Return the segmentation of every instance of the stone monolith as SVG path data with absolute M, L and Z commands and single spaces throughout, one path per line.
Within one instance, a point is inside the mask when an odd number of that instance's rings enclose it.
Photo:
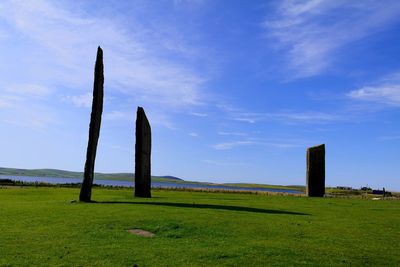
M 142 107 L 138 107 L 137 111 L 136 128 L 136 134 L 135 157 L 135 197 L 142 197 L 151 198 L 151 128 L 148 120 L 144 111 Z
M 99 45 L 97 52 L 94 75 L 93 98 L 91 116 L 89 128 L 89 138 L 88 142 L 85 166 L 84 171 L 84 176 L 81 188 L 80 195 L 80 201 L 89 202 L 91 201 L 91 194 L 94 176 L 94 170 L 97 147 L 100 131 L 102 110 L 103 110 L 104 81 L 103 52 Z
M 325 145 L 324 144 L 312 147 L 307 149 L 307 185 L 306 192 L 307 196 L 314 197 L 323 197 L 325 193 Z

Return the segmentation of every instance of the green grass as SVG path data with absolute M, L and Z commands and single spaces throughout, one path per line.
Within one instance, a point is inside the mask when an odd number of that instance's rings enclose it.
M 29 188 L 3 187 L 0 192 L 0 266 L 134 266 L 230 266 L 330 266 L 341 265 L 364 266 L 400 266 L 400 200 L 375 201 L 364 199 L 352 199 L 312 198 L 288 196 L 269 196 L 261 195 L 188 192 L 153 190 L 153 199 L 134 199 L 131 190 L 93 189 L 93 199 L 99 203 L 76 203 L 79 190 L 64 188 Z M 155 237 L 149 239 L 127 233 L 128 228 L 139 228 L 156 233 Z

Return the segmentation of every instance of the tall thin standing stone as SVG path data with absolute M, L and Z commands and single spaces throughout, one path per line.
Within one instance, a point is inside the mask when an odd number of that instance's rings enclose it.
M 307 185 L 306 192 L 307 196 L 314 197 L 323 197 L 325 193 L 325 145 L 324 144 L 312 147 L 307 149 Z
M 151 198 L 151 128 L 148 120 L 142 107 L 138 107 L 137 111 L 136 128 L 136 134 L 135 157 L 135 197 L 142 197 Z
M 89 136 L 86 159 L 83 182 L 81 187 L 80 196 L 80 201 L 89 202 L 91 201 L 91 194 L 93 182 L 94 174 L 94 170 L 97 147 L 100 131 L 102 110 L 103 110 L 104 81 L 104 77 L 103 56 L 103 52 L 99 45 L 97 52 L 94 75 L 93 99 L 92 106 L 91 117 L 89 129 Z

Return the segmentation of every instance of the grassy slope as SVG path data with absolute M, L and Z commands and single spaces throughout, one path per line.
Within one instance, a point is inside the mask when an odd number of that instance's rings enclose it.
M 78 197 L 78 189 L 42 188 L 2 188 L 0 192 L 0 266 L 9 264 L 24 266 L 131 266 L 135 264 L 142 266 L 262 266 L 270 265 L 287 266 L 351 265 L 356 266 L 400 266 L 400 201 L 375 201 L 359 199 L 322 199 L 316 198 L 230 194 L 153 191 L 153 199 L 133 199 L 131 190 L 117 190 L 95 189 L 92 197 L 100 203 L 70 203 Z M 157 233 L 155 238 L 138 237 L 127 233 L 127 228 L 140 228 Z

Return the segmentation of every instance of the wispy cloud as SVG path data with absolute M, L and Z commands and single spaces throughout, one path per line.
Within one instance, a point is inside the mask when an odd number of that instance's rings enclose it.
M 317 124 L 322 124 L 344 120 L 343 116 L 339 112 L 332 113 L 328 112 L 308 111 L 300 111 L 284 110 L 273 112 L 249 112 L 242 109 L 238 108 L 228 105 L 223 105 L 221 104 L 216 107 L 224 112 L 229 119 L 236 121 L 254 124 L 258 122 L 267 121 L 275 121 L 290 124 L 302 123 Z
M 22 95 L 26 97 L 28 96 L 31 97 L 45 97 L 51 94 L 52 90 L 49 88 L 41 85 L 35 84 L 15 84 L 8 86 L 5 90 L 5 92 L 13 94 Z
M 172 119 L 169 115 L 164 112 L 160 112 L 160 110 L 158 109 L 147 109 L 146 112 L 148 118 L 151 123 L 151 126 L 159 126 L 164 127 L 170 130 L 174 130 L 174 131 L 179 129 L 177 125 L 177 121 Z
M 395 72 L 383 78 L 377 82 L 373 85 L 365 86 L 361 88 L 354 90 L 350 91 L 347 95 L 349 97 L 356 100 L 373 102 L 387 105 L 392 106 L 400 106 L 400 72 Z
M 0 108 L 3 108 L 8 107 L 9 104 L 7 102 L 2 99 L 0 99 Z
M 204 78 L 184 62 L 173 62 L 165 59 L 163 52 L 169 51 L 169 47 L 159 47 L 152 49 L 157 42 L 144 30 L 144 26 L 138 22 L 132 24 L 134 34 L 129 34 L 126 28 L 110 18 L 90 15 L 82 10 L 76 4 L 73 9 L 59 2 L 40 0 L 33 3 L 24 1 L 1 1 L 0 6 L 0 19 L 10 26 L 2 30 L 20 36 L 33 43 L 30 50 L 24 50 L 24 57 L 32 58 L 32 64 L 24 67 L 32 70 L 40 80 L 44 81 L 43 86 L 56 83 L 69 88 L 90 88 L 93 77 L 92 69 L 96 46 L 101 45 L 104 49 L 105 73 L 105 82 L 107 87 L 135 97 L 142 102 L 169 106 L 174 108 L 201 103 L 201 92 L 200 88 Z M 135 20 L 134 13 L 130 19 Z M 31 50 L 38 52 L 29 54 Z M 85 101 L 79 104 L 85 106 Z
M 0 95 L 0 108 L 4 108 L 2 109 L 14 107 L 20 103 L 20 102 L 24 100 L 24 98 L 23 97 L 10 94 L 2 94 L 4 95 Z
M 195 4 L 197 5 L 202 4 L 206 1 L 202 0 L 173 0 L 173 1 L 175 5 L 191 4 Z
M 225 132 L 221 131 L 216 133 L 219 135 L 230 136 L 247 136 L 247 134 L 242 132 Z
M 0 98 L 0 108 L 2 111 L 0 114 L 0 122 L 19 127 L 24 128 L 30 129 L 35 131 L 44 132 L 48 129 L 49 125 L 57 123 L 56 116 L 52 109 L 47 108 L 42 105 L 32 104 L 30 98 L 25 98 L 10 96 L 4 96 Z
M 238 121 L 250 123 L 255 123 L 261 121 L 269 121 L 273 120 L 285 123 L 300 123 L 321 124 L 341 120 L 341 116 L 328 113 L 318 112 L 287 112 L 265 113 L 244 113 L 238 112 L 232 114 L 232 119 Z
M 195 137 L 199 137 L 199 134 L 194 132 L 190 132 L 192 133 L 189 133 L 189 136 Z
M 369 86 L 365 87 L 352 91 L 347 95 L 350 97 L 359 100 L 363 100 L 368 101 L 377 102 L 389 105 L 400 106 L 400 85 L 382 85 L 380 86 Z
M 400 2 L 396 0 L 380 1 L 366 1 L 362 0 L 350 1 L 341 0 L 333 1 L 311 0 L 301 1 L 287 0 L 279 2 L 274 16 L 268 18 L 263 24 L 269 37 L 276 41 L 275 45 L 277 49 L 286 50 L 287 59 L 294 78 L 307 77 L 316 75 L 326 70 L 333 63 L 335 52 L 349 44 L 375 33 L 383 27 L 392 23 L 400 21 Z
M 71 103 L 77 107 L 81 107 L 90 108 L 92 104 L 92 101 L 93 97 L 91 93 L 84 93 L 86 94 L 71 96 L 67 96 L 62 98 L 62 100 L 66 101 Z
M 114 121 L 121 120 L 133 120 L 134 118 L 134 116 L 133 112 L 130 112 L 116 111 L 115 110 L 105 114 L 105 119 L 108 120 Z
M 0 108 L 2 111 L 0 114 L 0 123 L 3 123 L 40 132 L 45 132 L 49 125 L 57 123 L 56 116 L 53 109 L 47 107 L 42 103 L 47 100 L 46 96 L 50 94 L 52 90 L 37 85 L 29 84 L 20 84 L 16 85 L 14 84 L 0 91 Z
M 286 141 L 272 140 L 250 139 L 246 140 L 242 140 L 238 141 L 226 142 L 219 143 L 213 146 L 214 149 L 219 150 L 228 150 L 243 146 L 258 146 L 271 147 L 279 149 L 283 149 L 294 148 L 305 146 L 304 142 L 300 142 L 295 140 L 291 141 L 291 140 Z
M 45 133 L 49 125 L 55 122 L 55 118 L 50 114 L 52 113 L 42 112 L 38 110 L 26 109 L 20 108 L 15 112 L 13 117 L 7 117 L 2 119 L 1 121 L 8 124 L 24 128 L 28 128 L 32 130 L 41 132 Z
M 209 115 L 205 113 L 203 113 L 192 112 L 189 114 L 197 117 L 206 117 Z
M 213 148 L 217 150 L 227 150 L 240 146 L 252 145 L 255 143 L 252 141 L 236 141 L 232 142 L 225 142 L 214 145 Z

